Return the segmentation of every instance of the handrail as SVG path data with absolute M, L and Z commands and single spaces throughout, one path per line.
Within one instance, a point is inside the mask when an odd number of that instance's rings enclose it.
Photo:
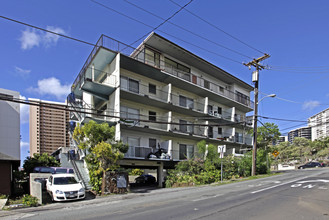
M 74 159 L 70 153 L 68 153 L 69 155 L 70 160 L 72 165 L 73 165 L 74 170 L 77 175 L 79 179 L 82 183 L 85 189 L 87 188 L 85 181 L 84 181 L 80 172 L 76 164 Z

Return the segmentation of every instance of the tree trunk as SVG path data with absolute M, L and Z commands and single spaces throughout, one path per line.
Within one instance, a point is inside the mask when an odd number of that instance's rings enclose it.
M 103 174 L 102 182 L 101 191 L 101 195 L 104 195 L 105 191 L 106 177 L 106 172 L 104 169 Z

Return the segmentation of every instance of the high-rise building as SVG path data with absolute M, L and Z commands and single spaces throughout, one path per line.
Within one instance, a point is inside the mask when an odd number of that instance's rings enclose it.
M 66 111 L 66 104 L 57 102 L 46 101 L 37 99 L 29 99 L 30 103 L 34 103 L 37 105 L 30 105 L 30 116 L 29 120 L 30 132 L 30 154 L 32 157 L 34 153 L 43 154 L 41 153 L 46 153 L 50 154 L 57 150 L 60 147 L 69 147 L 70 143 L 68 128 L 69 128 L 69 111 Z
M 292 130 L 288 133 L 288 140 L 291 144 L 292 143 L 295 137 L 302 137 L 310 140 L 312 139 L 311 136 L 311 127 L 302 127 L 300 128 L 299 128 Z
M 68 99 L 72 108 L 86 110 L 83 114 L 76 112 L 73 119 L 83 124 L 90 120 L 108 123 L 116 128 L 115 138 L 129 144 L 129 149 L 121 163 L 121 166 L 130 167 L 140 167 L 152 169 L 158 169 L 158 179 L 162 176 L 160 171 L 164 168 L 171 168 L 179 161 L 191 158 L 197 153 L 197 143 L 202 140 L 206 140 L 208 144 L 221 145 L 226 145 L 227 153 L 239 152 L 251 148 L 251 138 L 247 133 L 246 124 L 246 113 L 253 109 L 253 103 L 250 99 L 250 93 L 254 88 L 236 77 L 161 36 L 152 32 L 137 49 L 121 43 L 102 35 L 72 86 L 72 92 Z
M 312 127 L 311 128 L 312 140 L 313 141 L 322 137 L 326 137 L 329 136 L 329 108 L 326 109 L 312 116 L 308 119 L 308 126 Z
M 19 92 L 4 89 L 0 88 L 0 175 L 1 173 L 0 182 L 0 194 L 4 194 L 8 195 L 11 194 L 12 188 L 13 174 L 13 170 L 17 170 L 20 164 L 20 105 L 17 103 L 11 101 L 11 100 L 20 98 Z

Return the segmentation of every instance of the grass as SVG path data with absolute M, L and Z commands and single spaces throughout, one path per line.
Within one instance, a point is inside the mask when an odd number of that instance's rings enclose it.
M 279 175 L 282 173 L 273 173 L 269 174 L 265 174 L 253 176 L 250 176 L 245 178 L 230 180 L 226 180 L 221 183 L 219 182 L 212 184 L 210 185 L 215 185 L 215 186 L 228 184 L 233 183 L 245 181 L 251 180 L 264 178 L 273 176 L 278 175 Z

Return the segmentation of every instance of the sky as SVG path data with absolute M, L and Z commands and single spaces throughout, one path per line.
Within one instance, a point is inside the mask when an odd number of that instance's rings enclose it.
M 261 63 L 268 67 L 260 72 L 259 82 L 260 98 L 270 94 L 276 94 L 275 98 L 264 98 L 259 104 L 259 115 L 272 118 L 305 121 L 311 116 L 329 107 L 329 93 L 328 89 L 329 71 L 329 13 L 329 1 L 323 0 L 312 1 L 300 0 L 290 1 L 282 0 L 272 1 L 250 0 L 221 1 L 213 0 L 134 0 L 89 0 L 51 1 L 31 0 L 27 1 L 4 0 L 0 1 L 0 15 L 81 40 L 95 44 L 100 36 L 104 34 L 127 44 L 131 44 L 151 31 L 166 19 L 171 18 L 155 31 L 159 34 L 239 78 L 253 86 L 251 75 L 253 70 L 249 70 L 244 64 L 267 53 L 272 57 Z M 0 47 L 1 73 L 0 88 L 18 91 L 23 99 L 33 98 L 64 102 L 72 84 L 92 50 L 92 46 L 35 29 L 0 17 Z M 28 106 L 21 104 L 21 160 L 28 156 L 29 144 Z M 277 124 L 283 134 L 292 129 L 307 125 L 306 123 L 267 119 L 262 118 L 261 122 L 272 122 Z M 189 4 L 183 9 L 179 10 L 184 4 Z M 141 40 L 132 45 L 138 46 Z

